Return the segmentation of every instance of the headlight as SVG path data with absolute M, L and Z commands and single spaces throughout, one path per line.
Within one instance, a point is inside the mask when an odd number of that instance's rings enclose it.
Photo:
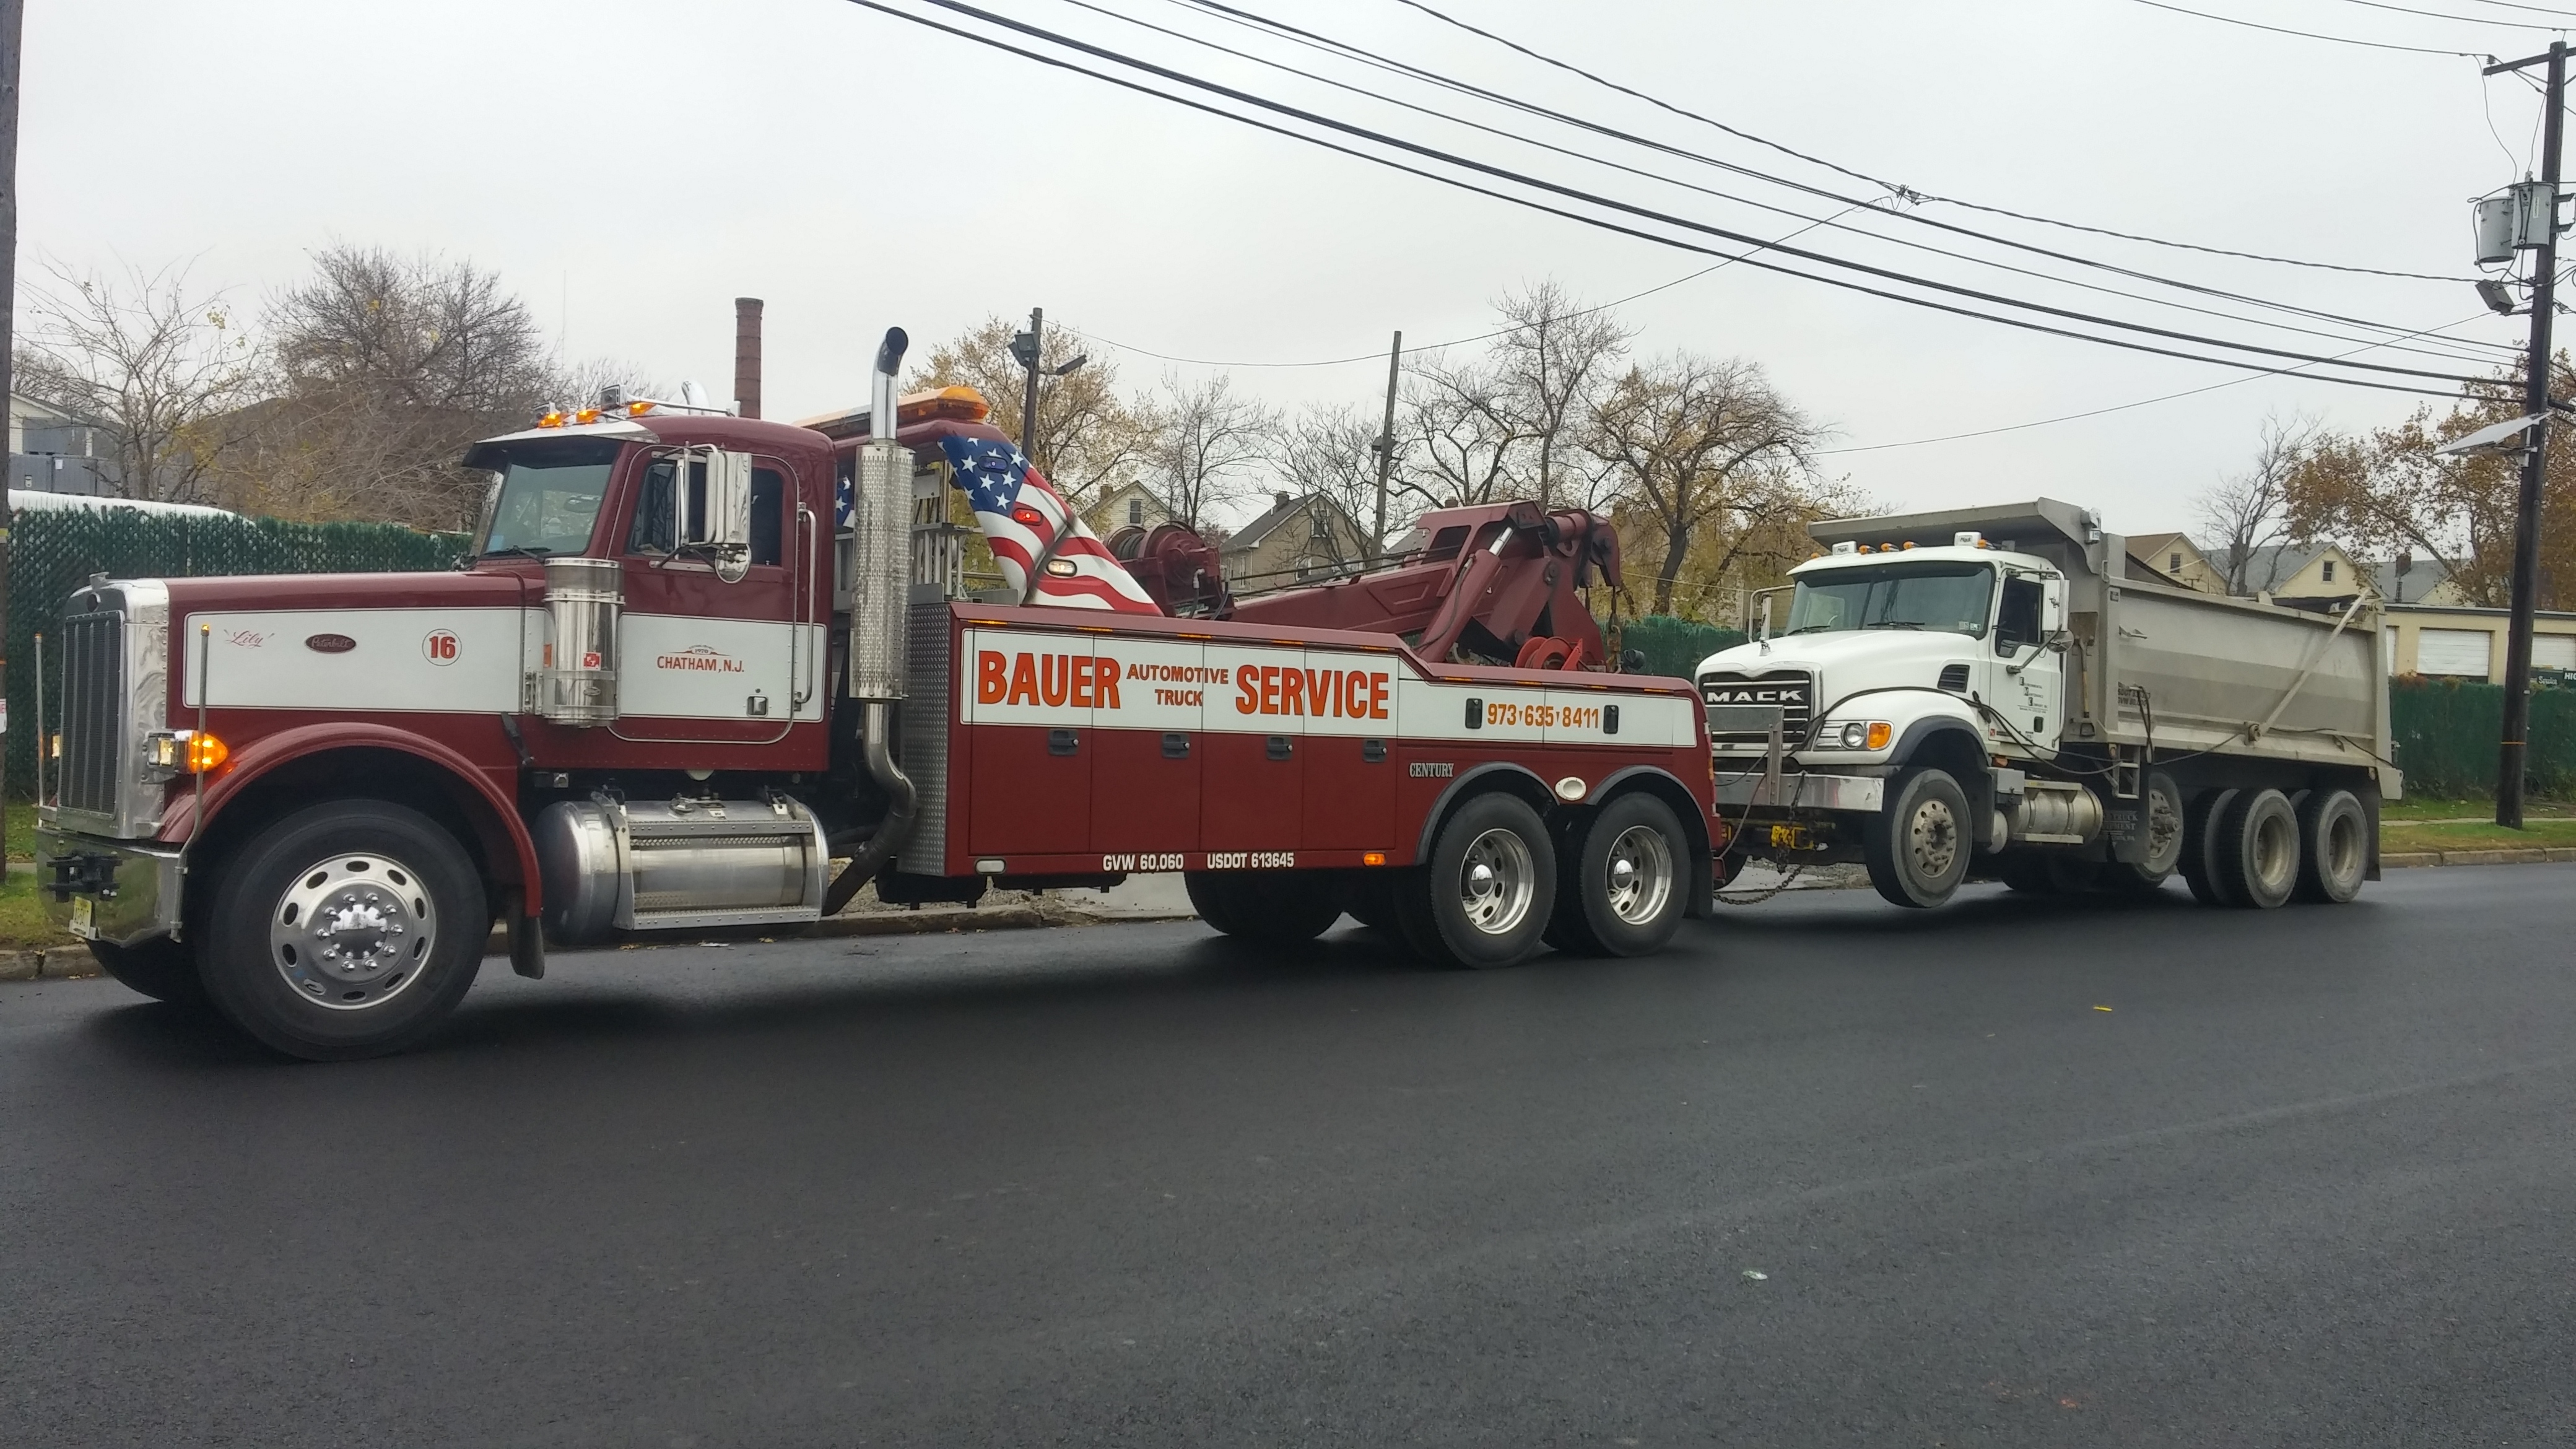
M 1837 741 L 1843 749 L 1880 751 L 1887 748 L 1892 736 L 1892 725 L 1885 721 L 1852 721 L 1836 727 L 1828 726 L 1828 738 Z

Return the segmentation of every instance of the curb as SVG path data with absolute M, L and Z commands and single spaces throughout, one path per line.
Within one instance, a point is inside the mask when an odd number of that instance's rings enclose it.
M 2480 849 L 2391 853 L 2382 853 L 2380 863 L 2383 868 L 2560 863 L 2576 863 L 2576 848 L 2563 847 L 2506 849 Z
M 75 944 L 34 950 L 0 951 L 0 981 L 58 980 L 100 976 L 104 973 L 86 946 Z

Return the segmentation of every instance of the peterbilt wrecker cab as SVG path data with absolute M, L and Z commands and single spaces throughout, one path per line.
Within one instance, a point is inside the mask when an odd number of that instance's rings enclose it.
M 211 1007 L 279 1052 L 321 1060 L 395 1051 L 430 1032 L 470 986 L 496 920 L 520 974 L 542 976 L 548 948 L 677 930 L 793 930 L 839 910 L 868 884 L 888 903 L 973 902 L 987 889 L 1103 886 L 1139 871 L 1181 871 L 1200 914 L 1221 932 L 1279 943 L 1309 940 L 1348 912 L 1444 964 L 1505 966 L 1542 947 L 1625 955 L 1661 948 L 1686 914 L 1706 913 L 1718 833 L 1701 704 L 1687 681 L 1613 673 L 1580 588 L 1618 575 L 1616 538 L 1602 519 L 1515 503 L 1435 510 L 1391 557 L 1328 584 L 1236 601 L 1195 534 L 1095 538 L 961 388 L 897 399 L 902 333 L 879 349 L 869 407 L 794 427 L 697 406 L 615 398 L 473 446 L 463 461 L 496 477 L 472 552 L 452 573 L 91 581 L 62 625 L 62 732 L 39 827 L 39 877 L 55 920 L 87 939 L 109 974 L 150 996 Z M 968 497 L 1006 588 L 969 591 L 949 490 Z

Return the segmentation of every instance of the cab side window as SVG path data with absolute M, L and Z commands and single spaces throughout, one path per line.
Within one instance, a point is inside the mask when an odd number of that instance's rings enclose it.
M 628 553 L 670 555 L 679 551 L 680 489 L 677 466 L 671 459 L 650 464 L 641 482 L 626 547 Z M 788 494 L 784 475 L 775 469 L 755 467 L 752 473 L 750 512 L 749 563 L 777 567 L 784 562 L 785 511 Z M 702 511 L 705 505 L 705 464 L 690 465 L 687 496 L 692 511 Z
M 2036 579 L 2012 578 L 2005 581 L 1995 631 L 1998 647 L 2008 643 L 2017 645 L 2036 643 L 2041 639 L 2042 587 Z

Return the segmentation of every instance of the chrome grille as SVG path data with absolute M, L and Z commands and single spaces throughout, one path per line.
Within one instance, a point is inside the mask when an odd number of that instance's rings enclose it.
M 64 666 L 61 760 L 58 775 L 58 804 L 67 809 L 106 815 L 119 814 L 128 735 L 125 618 L 120 610 L 69 615 L 61 625 Z
M 947 792 L 951 719 L 958 706 L 952 687 L 952 623 L 947 603 L 933 600 L 909 605 L 906 696 L 899 702 L 900 764 L 917 791 L 918 817 L 912 836 L 897 849 L 898 868 L 913 874 L 939 874 L 945 871 L 949 805 Z
M 1698 681 L 1708 712 L 1712 745 L 1764 745 L 1773 719 L 1778 718 L 1784 740 L 1793 747 L 1803 735 L 1813 717 L 1815 683 L 1811 673 L 1797 670 L 1744 671 L 1728 670 L 1703 673 Z

